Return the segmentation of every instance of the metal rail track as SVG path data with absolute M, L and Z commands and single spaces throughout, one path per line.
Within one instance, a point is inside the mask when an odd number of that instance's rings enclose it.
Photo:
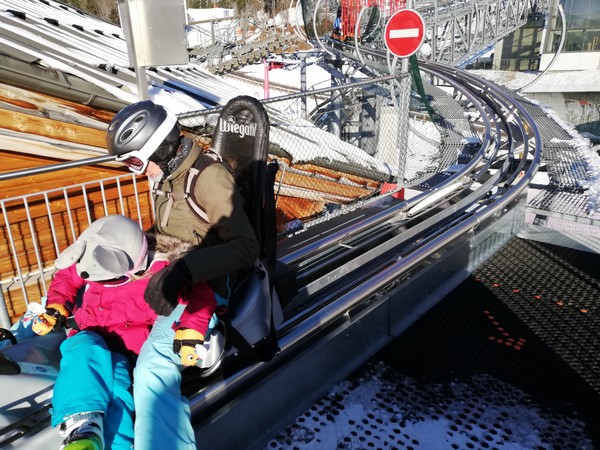
M 221 379 L 212 380 L 190 396 L 190 402 L 200 441 L 205 445 L 225 445 L 229 448 L 260 448 L 269 437 L 269 430 L 276 430 L 332 383 L 346 375 L 408 325 L 416 311 L 432 305 L 430 299 L 407 308 L 400 299 L 405 287 L 410 292 L 410 283 L 438 261 L 452 258 L 452 252 L 465 245 L 473 247 L 479 234 L 484 235 L 498 226 L 504 216 L 515 215 L 517 224 L 512 233 L 520 226 L 518 210 L 525 190 L 540 165 L 542 141 L 535 122 L 523 107 L 497 87 L 465 72 L 434 63 L 427 63 L 422 66 L 435 85 L 447 87 L 457 99 L 469 99 L 469 113 L 475 111 L 477 118 L 473 125 L 480 131 L 483 144 L 476 156 L 457 173 L 448 175 L 447 179 L 411 199 L 389 206 L 377 207 L 385 201 L 375 200 L 352 219 L 352 223 L 340 224 L 337 230 L 327 231 L 324 224 L 319 238 L 298 236 L 287 243 L 287 253 L 280 256 L 283 261 L 296 268 L 302 284 L 298 298 L 286 308 L 286 320 L 277 331 L 281 350 L 271 362 L 250 365 Z M 448 271 L 447 291 L 468 275 L 468 266 L 456 271 Z M 504 239 L 498 239 L 478 263 L 482 262 L 510 237 L 510 230 Z M 382 313 L 387 328 L 378 330 L 371 328 L 370 317 L 376 317 L 380 326 Z M 360 343 L 360 354 L 347 355 L 352 342 Z M 357 334 L 370 333 L 371 339 L 353 341 L 352 330 Z M 306 386 L 307 380 L 313 380 L 309 391 L 298 393 L 295 386 Z M 317 363 L 320 367 L 300 368 L 298 361 Z M 236 427 L 236 433 L 226 433 L 233 422 Z M 332 356 L 332 352 L 346 356 L 345 360 Z
M 207 378 L 196 377 L 194 371 L 184 371 L 185 385 L 199 442 L 204 447 L 258 449 L 281 427 L 288 423 L 294 415 L 331 385 L 357 367 L 415 320 L 416 316 L 437 302 L 443 293 L 455 286 L 517 231 L 522 213 L 522 194 L 539 167 L 542 143 L 536 124 L 524 108 L 494 85 L 461 71 L 440 64 L 428 63 L 422 66 L 434 85 L 444 88 L 467 108 L 482 142 L 480 149 L 459 171 L 444 173 L 433 186 L 404 201 L 385 197 L 374 199 L 358 210 L 286 240 L 279 248 L 279 259 L 297 270 L 301 292 L 284 310 L 285 320 L 277 331 L 280 353 L 268 363 L 242 364 L 241 357 L 230 357 L 224 362 L 222 371 Z M 21 431 L 21 437 L 12 443 L 0 443 L 0 447 L 47 448 L 48 439 L 55 438 L 53 430 L 44 430 L 36 434 L 27 422 L 9 425 Z M 475 262 L 466 264 L 461 260 L 466 248 L 476 249 Z

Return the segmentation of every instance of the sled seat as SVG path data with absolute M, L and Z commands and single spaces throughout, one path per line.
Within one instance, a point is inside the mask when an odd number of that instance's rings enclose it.
M 226 314 L 216 316 L 221 323 L 213 328 L 207 337 L 208 355 L 201 367 L 212 372 L 228 354 L 235 353 L 251 361 L 266 361 L 272 358 L 278 350 L 274 329 L 283 321 L 282 309 L 275 285 L 276 243 L 274 184 L 278 166 L 276 162 L 268 163 L 269 121 L 265 108 L 257 99 L 247 96 L 241 96 L 230 100 L 221 112 L 213 134 L 212 150 L 224 160 L 233 170 L 238 188 L 243 198 L 245 210 L 259 242 L 260 256 L 255 266 L 239 274 L 237 285 L 233 286 Z

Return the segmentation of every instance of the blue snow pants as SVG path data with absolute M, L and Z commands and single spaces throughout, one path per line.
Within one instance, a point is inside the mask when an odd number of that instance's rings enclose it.
M 172 326 L 180 317 L 186 305 L 178 305 L 171 315 L 167 317 L 159 316 L 154 325 L 149 337 L 143 345 L 134 370 L 134 393 L 136 414 L 135 429 L 135 450 L 167 449 L 172 450 L 189 450 L 196 449 L 195 435 L 191 423 L 191 418 L 188 400 L 181 393 L 180 357 L 173 352 L 173 341 L 175 333 Z
M 124 355 L 109 350 L 102 336 L 90 331 L 81 331 L 63 341 L 60 348 L 62 356 L 59 373 L 54 388 L 52 403 L 52 426 L 57 426 L 70 416 L 77 413 L 97 411 L 103 413 L 105 448 L 115 450 L 131 450 L 133 443 L 133 417 L 134 405 L 131 389 L 130 364 Z

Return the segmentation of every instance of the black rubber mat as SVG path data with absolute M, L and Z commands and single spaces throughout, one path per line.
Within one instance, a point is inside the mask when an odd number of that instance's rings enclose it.
M 551 245 L 515 238 L 463 283 L 363 366 L 313 405 L 268 443 L 267 450 L 340 449 L 461 450 L 465 449 L 514 450 L 600 450 L 600 375 L 598 371 L 600 320 L 600 256 Z
M 476 376 L 484 374 L 502 382 L 502 386 L 478 387 L 484 405 L 487 393 L 507 388 L 504 383 L 526 392 L 528 402 L 532 401 L 564 417 L 576 417 L 586 424 L 584 433 L 593 443 L 593 448 L 600 448 L 600 255 L 577 251 L 562 247 L 515 238 L 448 296 L 433 308 L 402 335 L 373 359 L 383 361 L 397 373 L 384 375 L 389 378 L 400 375 L 412 377 L 420 383 L 469 382 Z M 574 436 L 565 420 L 561 418 L 546 435 L 547 449 L 581 449 L 582 436 Z M 506 394 L 507 401 L 515 402 L 514 396 Z M 470 402 L 476 404 L 478 400 L 471 395 Z M 476 445 L 470 448 L 491 448 L 487 446 Z

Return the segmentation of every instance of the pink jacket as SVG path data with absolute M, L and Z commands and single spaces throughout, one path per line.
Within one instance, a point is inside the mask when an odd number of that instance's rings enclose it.
M 164 260 L 154 260 L 144 275 L 117 286 L 107 286 L 97 282 L 88 282 L 78 276 L 74 265 L 66 269 L 58 270 L 55 274 L 47 295 L 47 304 L 63 304 L 71 311 L 80 330 L 90 329 L 102 335 L 109 341 L 122 341 L 119 345 L 123 344 L 126 349 L 138 354 L 157 316 L 144 300 L 144 292 L 151 275 L 157 272 L 169 263 Z M 216 301 L 212 289 L 205 283 L 196 283 L 193 288 L 186 308 L 176 327 L 191 328 L 205 335 L 216 306 Z M 80 307 L 75 306 L 75 299 L 78 292 L 84 286 L 83 300 Z

